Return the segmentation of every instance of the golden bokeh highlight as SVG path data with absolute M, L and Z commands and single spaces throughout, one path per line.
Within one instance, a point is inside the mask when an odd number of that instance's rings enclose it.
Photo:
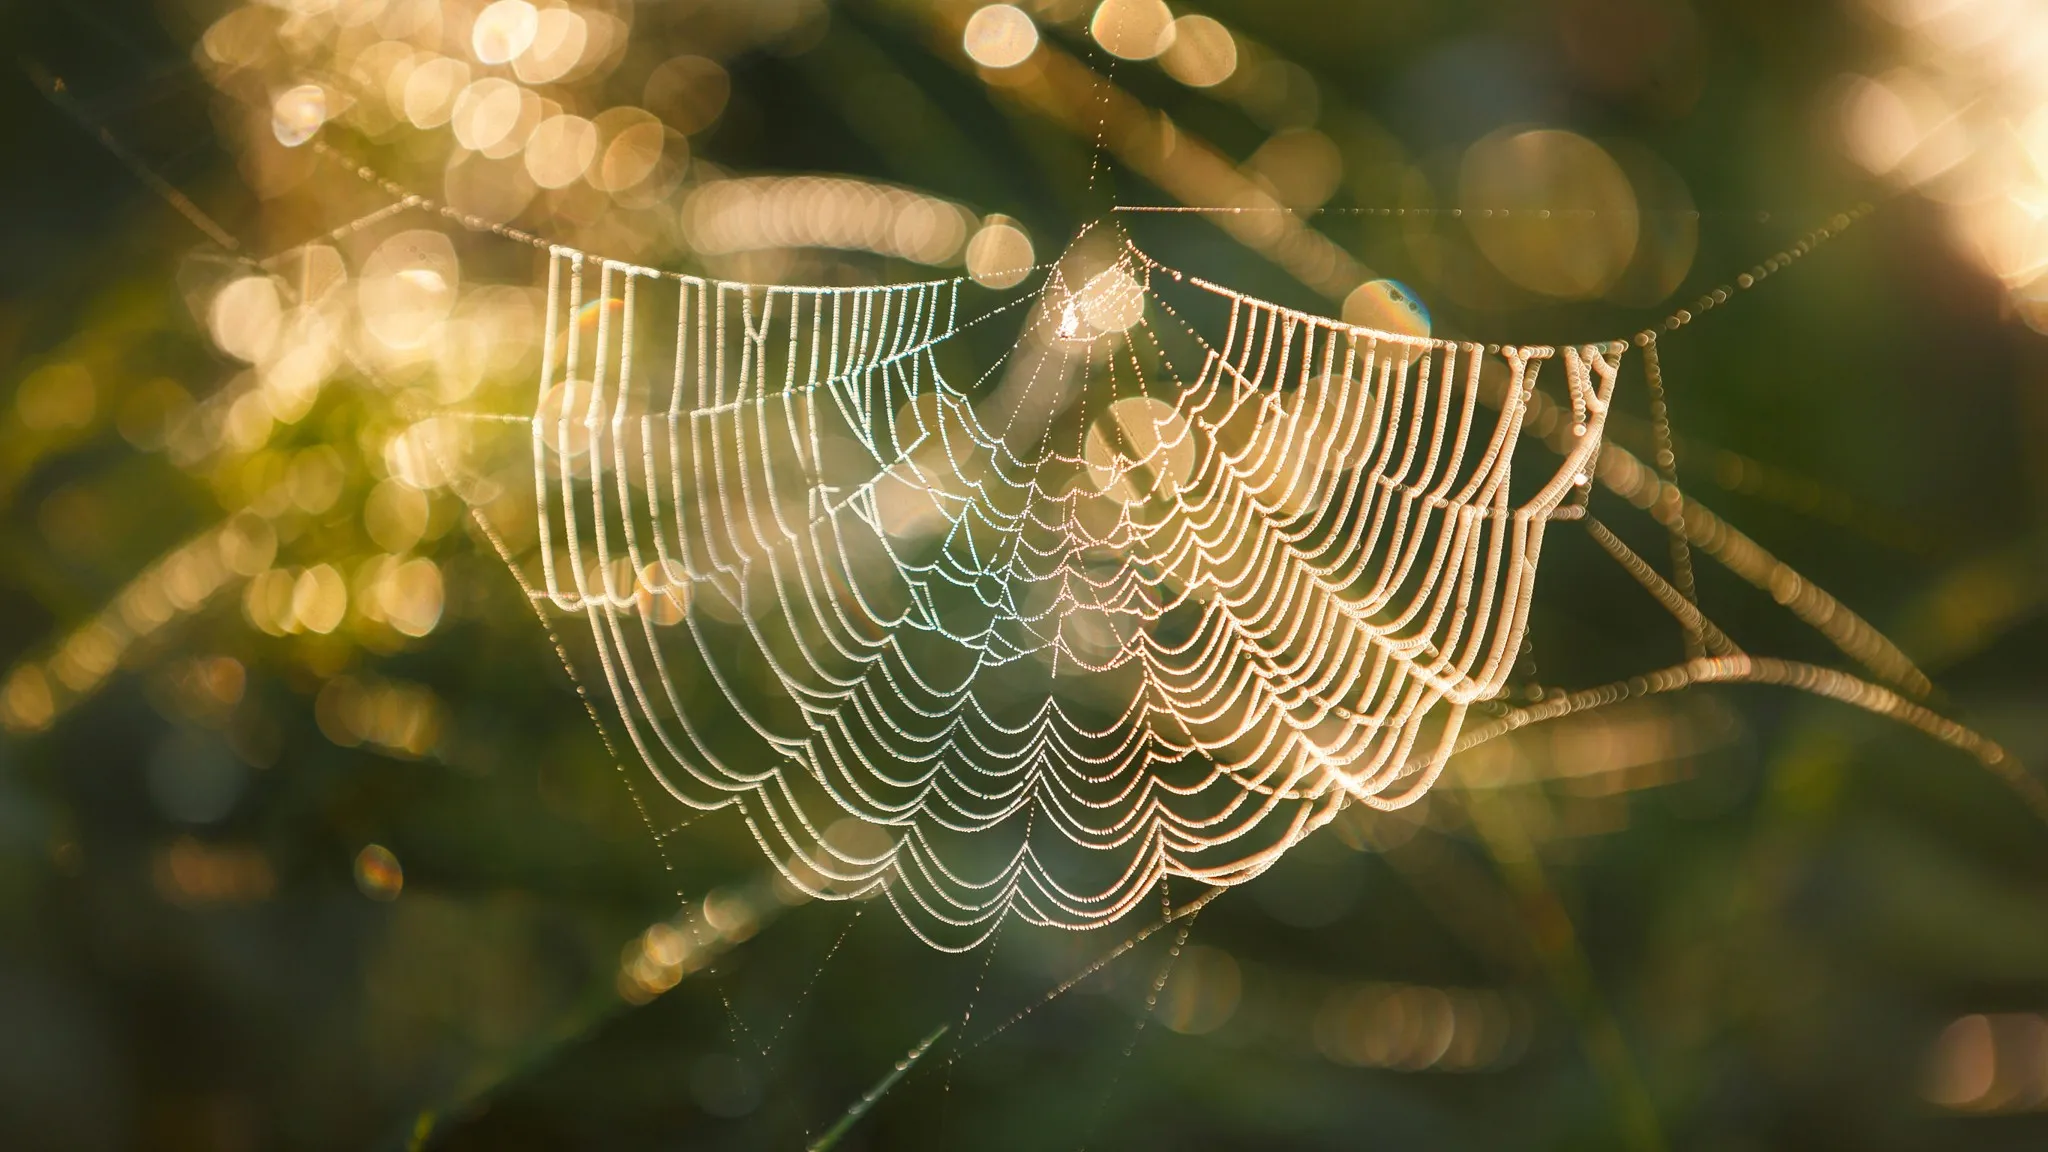
M 617 107 L 600 114 L 593 122 L 600 141 L 600 152 L 585 177 L 593 187 L 605 192 L 623 192 L 634 188 L 653 175 L 663 156 L 669 130 L 654 114 L 638 107 Z
M 1931 1047 L 1920 1091 L 1923 1099 L 1941 1109 L 1965 1114 L 2007 1115 L 2048 1111 L 2048 1016 L 2035 1011 L 1963 1015 L 1946 1026 Z
M 434 56 L 420 63 L 414 63 L 406 74 L 401 101 L 405 117 L 415 128 L 430 129 L 445 125 L 453 113 L 456 100 L 469 83 L 471 76 L 469 67 L 462 61 L 447 57 Z
M 528 94 L 517 85 L 501 77 L 492 76 L 482 78 L 470 84 L 457 96 L 450 118 L 450 126 L 457 140 L 464 148 L 489 155 L 509 155 L 525 142 L 513 137 L 528 106 Z M 516 143 L 512 149 L 502 149 L 503 145 L 515 139 Z
M 278 286 L 272 277 L 257 275 L 233 279 L 215 295 L 208 309 L 207 323 L 214 342 L 224 353 L 253 364 L 267 357 L 279 335 L 283 318 L 283 305 Z
M 362 848 L 354 858 L 353 873 L 358 889 L 371 899 L 386 902 L 398 899 L 404 885 L 404 872 L 396 856 L 382 845 L 371 843 Z
M 174 905 L 185 907 L 255 904 L 269 899 L 276 894 L 277 877 L 268 857 L 258 848 L 242 845 L 208 844 L 189 836 L 181 836 L 154 854 L 150 869 L 152 884 L 161 896 Z
M 475 58 L 485 65 L 503 65 L 525 54 L 536 40 L 540 25 L 539 12 L 528 0 L 497 0 L 478 13 L 472 27 L 471 44 Z
M 290 607 L 291 617 L 299 629 L 320 634 L 332 633 L 343 622 L 348 604 L 348 589 L 339 572 L 331 564 L 315 564 L 300 572 L 292 584 Z
M 979 9 L 969 19 L 963 33 L 963 49 L 974 62 L 986 68 L 1005 69 L 1021 64 L 1035 52 L 1039 43 L 1039 32 L 1031 17 L 1018 7 L 1008 4 L 992 4 Z
M 428 525 L 429 499 L 417 486 L 392 478 L 382 480 L 371 489 L 366 501 L 363 518 L 365 529 L 370 539 L 387 552 L 400 553 L 408 551 L 423 538 Z
M 714 256 L 746 252 L 812 248 L 864 251 L 930 265 L 947 265 L 959 258 L 974 220 L 966 209 L 950 201 L 886 185 L 839 177 L 757 177 L 716 181 L 696 187 L 683 202 L 680 215 L 683 232 L 696 251 Z
M 288 569 L 268 569 L 251 576 L 243 591 L 243 607 L 245 616 L 251 624 L 266 634 L 281 637 L 300 630 L 292 611 L 295 574 Z
M 595 393 L 587 382 L 570 378 L 553 385 L 541 399 L 535 415 L 535 425 L 544 430 L 541 440 L 545 450 L 572 461 L 587 453 L 593 434 L 583 418 Z
M 432 753 L 438 743 L 444 724 L 443 707 L 434 692 L 423 686 L 358 674 L 333 677 L 322 686 L 314 702 L 314 717 L 322 733 L 337 746 L 348 747 L 368 746 L 386 755 L 404 759 L 419 759 Z
M 1898 65 L 1876 75 L 1844 77 L 1836 92 L 1835 118 L 1844 152 L 1856 165 L 1898 188 L 1913 190 L 1941 206 L 1954 247 L 2004 286 L 2016 316 L 2039 332 L 2048 333 L 2048 232 L 2041 205 L 2048 202 L 2048 89 L 2039 80 L 2048 70 L 2048 7 L 2002 0 L 1867 0 L 1879 28 L 1896 45 Z
M 1117 263 L 1089 278 L 1072 299 L 1076 317 L 1091 331 L 1086 333 L 1061 331 L 1063 335 L 1084 336 L 1125 332 L 1144 318 L 1146 296 L 1145 287 L 1124 263 Z
M 353 581 L 355 608 L 365 620 L 386 625 L 403 636 L 419 638 L 433 631 L 440 621 L 445 605 L 445 585 L 439 566 L 429 558 L 386 554 L 373 557 L 361 565 Z
M 1160 57 L 1160 66 L 1181 83 L 1193 88 L 1210 88 L 1228 81 L 1237 71 L 1239 58 L 1236 40 L 1226 26 L 1206 15 L 1188 14 L 1174 20 L 1172 42 Z
M 1894 178 L 1913 185 L 1931 182 L 1964 161 L 1969 148 L 1968 138 L 1942 94 L 1909 69 L 1899 69 L 1880 77 L 1849 77 L 1840 99 L 1845 143 L 1850 158 L 1873 175 Z
M 676 986 L 681 980 L 710 966 L 718 957 L 752 937 L 785 910 L 809 900 L 808 894 L 788 883 L 779 873 L 772 873 L 752 883 L 712 890 L 699 902 L 687 904 L 668 920 L 654 923 L 627 942 L 621 950 L 615 987 L 622 1000 L 635 1005 L 646 1004 Z M 791 868 L 811 871 L 808 861 L 791 861 Z
M 545 84 L 561 81 L 585 62 L 587 50 L 591 47 L 590 24 L 583 14 L 567 7 L 550 7 L 538 11 L 532 42 L 513 61 L 515 75 L 527 84 Z
M 13 669 L 0 689 L 0 724 L 14 732 L 34 732 L 46 728 L 55 717 L 56 701 L 44 669 L 33 664 L 22 664 Z
M 706 925 L 730 942 L 737 943 L 745 941 L 757 933 L 762 923 L 752 901 L 746 893 L 721 887 L 706 894 L 701 907 L 702 916 Z
M 548 189 L 561 189 L 581 179 L 596 157 L 598 138 L 596 126 L 589 120 L 577 115 L 562 113 L 550 117 L 536 126 L 526 145 L 525 162 L 527 172 L 538 186 Z
M 1173 46 L 1176 30 L 1174 18 L 1163 0 L 1102 0 L 1089 23 L 1090 34 L 1103 49 L 1113 55 L 1128 60 L 1148 60 L 1159 56 Z
M 1505 130 L 1480 139 L 1465 152 L 1459 171 L 1458 199 L 1464 223 L 1481 252 L 1511 283 L 1540 295 L 1567 300 L 1596 299 L 1621 278 L 1635 255 L 1639 233 L 1638 206 L 1633 188 L 1619 164 L 1602 147 L 1581 135 L 1559 130 Z
M 415 229 L 395 234 L 380 243 L 363 264 L 357 286 L 357 306 L 362 323 L 375 340 L 389 350 L 408 350 L 426 346 L 443 332 L 443 324 L 454 308 L 460 283 L 459 261 L 450 238 L 438 231 Z
M 510 222 L 528 208 L 539 190 L 520 160 L 493 159 L 486 153 L 470 153 L 455 158 L 444 173 L 443 195 L 452 208 L 494 225 Z
M 458 417 L 429 416 L 405 426 L 384 440 L 380 455 L 383 466 L 392 478 L 423 491 L 442 487 L 449 483 L 449 468 L 457 468 L 467 448 L 470 425 Z
M 1325 134 L 1308 128 L 1283 129 L 1265 141 L 1245 163 L 1247 172 L 1262 181 L 1282 204 L 1295 209 L 1311 209 L 1321 206 L 1336 192 L 1343 175 L 1342 157 L 1336 144 Z
M 449 605 L 445 568 L 422 554 L 454 521 L 434 522 L 429 490 L 450 483 L 447 461 L 462 462 L 467 430 L 459 421 L 385 424 L 392 413 L 460 403 L 491 382 L 531 370 L 538 305 L 534 288 L 466 284 L 448 232 L 389 214 L 260 262 L 195 255 L 180 276 L 181 296 L 230 365 L 209 389 L 159 377 L 110 394 L 85 363 L 61 359 L 29 366 L 8 404 L 23 431 L 54 442 L 105 424 L 138 450 L 157 452 L 219 493 L 225 521 L 169 549 L 41 654 L 20 661 L 0 678 L 0 724 L 21 731 L 42 730 L 115 677 L 144 642 L 216 605 L 231 605 L 261 634 L 291 641 L 292 658 L 327 675 L 352 645 L 387 654 L 437 630 Z M 648 206 L 681 178 L 688 148 L 648 112 L 593 103 L 583 90 L 530 87 L 604 78 L 623 53 L 624 20 L 607 10 L 479 2 L 460 12 L 427 2 L 333 8 L 251 4 L 222 15 L 203 34 L 194 57 L 202 73 L 247 110 L 245 173 L 264 198 L 304 188 L 320 163 L 309 143 L 329 124 L 343 125 L 376 148 L 402 143 L 423 164 L 447 156 L 442 192 L 458 210 L 504 222 L 536 205 L 557 221 L 604 220 L 608 204 Z M 527 172 L 526 147 L 536 128 L 565 112 L 564 101 L 598 130 L 597 152 L 564 190 L 544 193 Z M 323 421 L 312 444 L 286 441 L 293 427 L 321 413 L 332 377 L 365 375 L 370 386 L 349 393 L 372 413 L 355 434 Z M 74 493 L 57 492 L 44 515 L 77 518 L 93 510 Z M 696 114 L 713 119 L 725 103 L 723 71 L 704 62 L 720 93 Z M 669 235 L 641 219 L 639 237 Z
M 297 147 L 313 137 L 329 118 L 327 92 L 316 84 L 302 84 L 280 93 L 273 102 L 271 122 L 273 134 L 279 143 L 287 147 Z
M 966 271 L 975 282 L 992 289 L 1005 289 L 1021 283 L 1034 269 L 1036 257 L 1029 235 L 1018 222 L 1004 216 L 992 214 L 984 219 L 981 226 L 969 241 L 965 251 Z
M 1273 261 L 1310 288 L 1338 300 L 1370 276 L 1346 250 L 1286 211 L 1263 182 L 1169 116 L 1111 82 L 1054 39 L 1045 39 L 1030 66 L 978 73 L 1000 98 L 1016 102 L 1082 141 L 1099 142 L 1122 162 L 1183 206 L 1228 209 L 1204 218 L 1236 240 Z M 1275 130 L 1313 125 L 1321 102 L 1316 82 L 1305 70 L 1208 19 L 1187 24 L 1203 37 L 1216 60 L 1204 71 L 1186 63 L 1201 52 L 1173 64 L 1194 81 L 1206 80 L 1231 64 L 1229 75 L 1216 81 L 1214 92 L 1242 108 L 1255 122 Z M 1033 7 L 1042 26 L 1058 25 L 1076 34 L 1101 32 L 1119 41 L 1127 14 L 1138 13 L 1138 22 L 1160 30 L 1156 40 L 1138 37 L 1131 50 L 1170 53 L 1182 27 L 1162 5 L 1112 3 L 1092 9 L 1082 5 Z M 950 25 L 957 36 L 964 25 L 964 16 Z

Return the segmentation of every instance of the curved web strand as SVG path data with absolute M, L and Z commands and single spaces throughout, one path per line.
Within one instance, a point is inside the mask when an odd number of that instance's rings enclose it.
M 1501 348 L 1506 392 L 1485 404 L 1487 347 L 1377 332 L 1278 306 L 1159 266 L 1135 251 L 1078 287 L 1056 270 L 1010 307 L 1027 313 L 1004 383 L 980 400 L 948 381 L 949 341 L 965 330 L 957 280 L 854 289 L 751 286 L 665 273 L 551 248 L 543 372 L 531 423 L 542 606 L 583 623 L 619 733 L 673 797 L 692 808 L 740 807 L 763 852 L 797 885 L 824 897 L 886 896 L 915 930 L 940 947 L 971 947 L 1008 915 L 1075 930 L 1118 920 L 1170 876 L 1226 887 L 1252 877 L 1349 802 L 1398 808 L 1427 790 L 1454 749 L 1468 706 L 1499 693 L 1522 641 L 1547 522 L 1592 470 L 1625 345 Z M 1515 453 L 1542 368 L 1554 360 L 1574 423 L 1561 469 L 1517 484 Z

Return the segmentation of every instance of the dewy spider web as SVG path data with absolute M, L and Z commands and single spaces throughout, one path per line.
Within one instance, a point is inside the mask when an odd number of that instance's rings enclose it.
M 1012 908 L 1028 921 L 1079 929 L 1117 920 L 1169 875 L 1225 886 L 1250 878 L 1349 802 L 1392 808 L 1418 797 L 1440 773 L 1470 704 L 1498 695 L 1521 643 L 1545 527 L 1597 453 L 1624 345 L 1500 348 L 1509 378 L 1495 409 L 1479 405 L 1487 348 L 1343 326 L 1168 271 L 1126 246 L 1115 263 L 1075 289 L 1052 271 L 1035 294 L 1023 343 L 1058 344 L 1094 389 L 1071 445 L 991 427 L 943 373 L 934 349 L 962 329 L 955 281 L 866 288 L 756 287 L 667 274 L 555 247 L 549 255 L 546 371 L 532 428 L 542 576 L 536 593 L 586 623 L 622 733 L 670 793 L 692 807 L 740 806 L 764 851 L 797 885 L 832 896 L 880 890 L 935 944 L 972 944 Z M 1562 469 L 1514 499 L 1511 472 L 1527 401 L 1549 359 L 1561 359 L 1576 426 Z M 1150 316 L 1171 316 L 1199 359 L 1185 372 Z
M 1633 680 L 1503 711 L 1465 731 L 1466 709 L 1499 698 L 1523 637 L 1546 525 L 1584 516 L 1594 479 L 1785 603 L 1857 661 L 1918 695 L 1926 679 L 1881 635 L 1602 437 L 1627 343 L 1494 347 L 1375 331 L 1288 309 L 1164 267 L 1125 241 L 1053 264 L 1030 293 L 963 321 L 960 279 L 856 288 L 750 285 L 686 276 L 601 258 L 479 222 L 398 189 L 401 209 L 424 208 L 546 251 L 547 310 L 539 400 L 529 416 L 539 546 L 535 573 L 505 554 L 539 610 L 578 620 L 608 701 L 585 701 L 616 752 L 629 743 L 672 799 L 697 811 L 737 807 L 766 856 L 792 885 L 827 899 L 885 895 L 912 930 L 936 947 L 960 951 L 983 943 L 1008 914 L 1076 930 L 1115 922 L 1176 875 L 1221 889 L 1253 877 L 1349 803 L 1395 808 L 1424 794 L 1453 753 L 1522 727 L 1636 695 L 1736 680 L 1796 687 L 1891 717 L 1973 753 L 2047 819 L 2048 796 L 1992 742 L 1888 690 L 1839 671 L 1743 654 L 1693 604 L 1593 520 L 1593 537 L 1713 654 Z M 1003 382 L 981 399 L 947 381 L 940 353 L 976 325 L 1027 309 Z M 1523 438 L 1544 439 L 1564 463 L 1517 490 L 1512 463 Z M 1840 217 L 1737 281 L 1749 289 L 1849 224 Z M 1663 323 L 1672 332 L 1731 298 L 1724 287 Z M 1562 387 L 1536 387 L 1548 360 L 1562 361 Z M 1655 329 L 1634 338 L 1654 379 Z

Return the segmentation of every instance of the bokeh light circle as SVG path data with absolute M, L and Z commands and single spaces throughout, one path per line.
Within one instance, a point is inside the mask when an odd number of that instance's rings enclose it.
M 1076 295 L 1075 302 L 1079 315 L 1096 333 L 1106 334 L 1126 331 L 1144 317 L 1145 289 L 1124 265 L 1117 264 L 1090 278 Z
M 994 215 L 987 218 L 968 243 L 965 255 L 967 271 L 974 280 L 985 287 L 1000 289 L 1011 287 L 1021 282 L 1034 267 L 1035 253 L 1029 237 L 1017 223 L 1006 217 Z
M 1190 87 L 1206 88 L 1221 84 L 1235 74 L 1240 59 L 1235 39 L 1223 24 L 1206 15 L 1191 14 L 1179 17 L 1174 23 L 1172 44 L 1160 58 L 1161 67 L 1177 80 Z
M 301 84 L 278 95 L 272 106 L 272 131 L 278 142 L 288 147 L 298 147 L 317 133 L 329 116 L 328 100 L 325 90 L 315 84 Z
M 362 848 L 355 858 L 353 872 L 359 890 L 372 899 L 386 902 L 399 898 L 404 884 L 403 870 L 395 854 L 380 844 L 371 843 Z
M 972 60 L 984 67 L 999 69 L 1014 67 L 1029 58 L 1038 47 L 1039 35 L 1036 25 L 1024 11 L 1010 4 L 992 4 L 979 9 L 969 18 L 963 33 L 963 49 Z
M 1342 317 L 1346 323 L 1401 336 L 1425 338 L 1431 334 L 1432 324 L 1430 312 L 1415 293 L 1401 282 L 1389 279 L 1376 279 L 1362 284 L 1348 295 L 1342 307 Z
M 479 12 L 472 29 L 472 51 L 479 62 L 489 65 L 505 64 L 522 55 L 533 45 L 539 30 L 539 11 L 527 0 L 497 0 Z
M 283 315 L 282 301 L 276 281 L 267 276 L 248 276 L 231 281 L 214 296 L 208 308 L 208 326 L 217 346 L 230 356 L 253 364 L 268 355 L 279 334 Z
M 1157 57 L 1173 46 L 1176 32 L 1175 22 L 1164 0 L 1103 0 L 1094 13 L 1089 26 L 1091 35 L 1104 50 L 1115 56 L 1130 60 L 1145 60 Z
M 527 144 L 525 159 L 527 171 L 537 185 L 547 189 L 565 188 L 583 176 L 597 155 L 598 131 L 590 120 L 571 114 L 560 114 L 546 120 L 536 127 Z
M 1480 251 L 1510 282 L 1540 295 L 1563 299 L 1597 298 L 1621 277 L 1635 254 L 1639 233 L 1638 205 L 1633 187 L 1618 163 L 1598 143 L 1562 129 L 1521 130 L 1506 130 L 1484 137 L 1465 152 L 1459 171 L 1459 203 L 1465 223 Z

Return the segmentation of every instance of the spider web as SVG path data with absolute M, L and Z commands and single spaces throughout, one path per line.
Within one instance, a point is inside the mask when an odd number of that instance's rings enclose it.
M 734 808 L 781 879 L 814 898 L 886 898 L 915 935 L 947 952 L 983 945 L 1009 916 L 1076 931 L 1118 922 L 1177 876 L 1221 890 L 1253 878 L 1349 804 L 1394 809 L 1422 797 L 1454 754 L 1537 722 L 1709 682 L 1789 686 L 1889 717 L 1972 754 L 2047 821 L 2048 793 L 1994 742 L 1914 701 L 1930 683 L 1883 634 L 1678 488 L 1663 401 L 1658 342 L 1803 258 L 1870 210 L 1844 214 L 1631 340 L 1579 345 L 1481 345 L 1350 326 L 1189 276 L 1091 228 L 1013 297 L 975 311 L 964 278 L 859 287 L 760 285 L 689 276 L 604 258 L 467 217 L 356 168 L 399 200 L 383 213 L 422 208 L 545 252 L 543 366 L 532 410 L 507 420 L 529 432 L 537 548 L 517 557 L 472 500 L 477 518 L 533 602 L 615 757 L 630 747 L 661 788 L 633 791 L 652 830 L 661 796 L 690 812 Z M 1616 683 L 1508 707 L 1503 689 L 1523 641 L 1547 525 L 1573 519 L 1682 626 L 1688 661 Z M 1833 668 L 1747 654 L 1699 609 L 1691 577 L 1695 548 L 1773 597 L 1893 689 Z M 1641 349 L 1654 420 L 1654 466 L 1604 440 L 1610 406 L 1629 347 Z M 1596 481 L 1651 515 L 1670 535 L 1675 584 L 1585 512 Z M 1020 333 L 991 363 L 975 363 L 963 336 L 1008 318 Z M 1516 472 L 1518 447 L 1543 442 L 1561 464 Z
M 1079 930 L 1120 919 L 1168 876 L 1227 886 L 1249 879 L 1350 802 L 1396 808 L 1423 794 L 1444 767 L 1471 704 L 1499 695 L 1523 638 L 1546 525 L 1591 468 L 1626 345 L 1488 348 L 1376 331 L 1293 311 L 1163 267 L 1126 243 L 1109 266 L 1075 286 L 1054 266 L 1021 298 L 963 322 L 957 280 L 858 289 L 755 286 L 683 276 L 551 248 L 543 376 L 532 424 L 540 567 L 533 593 L 584 630 L 618 731 L 672 797 L 694 808 L 739 807 L 764 853 L 796 886 L 821 897 L 885 893 L 914 930 L 939 947 L 973 947 L 1012 909 L 1027 921 Z M 982 404 L 948 380 L 938 351 L 966 327 L 1028 309 L 1009 361 L 1017 402 Z M 1516 450 L 1541 367 L 1561 359 L 1573 442 L 1555 473 L 1511 496 Z M 1039 391 L 1071 393 L 1041 431 L 1018 417 Z

